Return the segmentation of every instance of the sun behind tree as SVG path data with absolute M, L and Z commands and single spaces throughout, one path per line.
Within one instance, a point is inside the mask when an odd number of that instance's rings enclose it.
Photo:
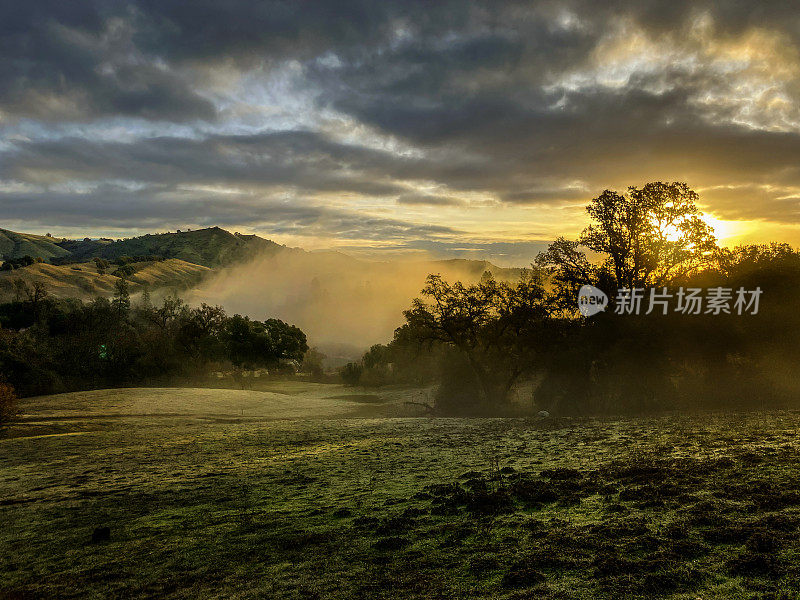
M 697 205 L 700 196 L 684 183 L 651 182 L 640 188 L 631 186 L 623 195 L 609 189 L 590 201 L 586 209 L 592 221 L 575 242 L 560 237 L 543 253 L 537 257 L 536 264 L 550 272 L 557 287 L 565 292 L 572 292 L 585 283 L 592 283 L 606 289 L 667 286 L 679 282 L 713 264 L 718 248 L 712 227 L 705 220 Z M 600 256 L 600 262 L 592 262 L 579 247 L 584 247 Z

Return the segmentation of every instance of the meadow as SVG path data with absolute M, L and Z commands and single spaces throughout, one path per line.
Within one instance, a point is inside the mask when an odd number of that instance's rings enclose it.
M 800 597 L 800 494 L 799 411 L 690 415 L 616 419 L 481 419 L 396 417 L 409 393 L 398 390 L 368 396 L 342 386 L 290 383 L 265 391 L 173 389 L 104 390 L 22 400 L 22 417 L 0 441 L 0 598 L 517 598 L 728 598 L 791 599 Z

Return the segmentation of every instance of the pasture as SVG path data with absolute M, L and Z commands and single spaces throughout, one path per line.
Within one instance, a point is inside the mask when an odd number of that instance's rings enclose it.
M 800 590 L 800 461 L 797 412 L 617 419 L 443 419 L 390 417 L 402 401 L 402 392 L 368 397 L 338 385 L 293 384 L 267 392 L 194 389 L 138 389 L 93 391 L 23 400 L 23 417 L 0 440 L 0 598 L 481 598 L 725 598 L 794 599 Z

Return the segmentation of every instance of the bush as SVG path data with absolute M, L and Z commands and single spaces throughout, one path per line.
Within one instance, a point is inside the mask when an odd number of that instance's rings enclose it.
M 4 262 L 0 270 L 12 270 L 32 265 L 37 262 L 42 262 L 42 259 L 35 258 L 29 255 L 24 256 L 19 258 L 14 259 L 10 259 Z
M 362 364 L 358 363 L 350 362 L 340 369 L 339 374 L 343 382 L 348 385 L 354 386 L 359 384 L 363 370 Z
M 359 384 L 365 387 L 380 387 L 390 384 L 392 380 L 392 374 L 387 365 L 378 365 L 371 367 L 364 367 L 359 380 Z
M 135 274 L 136 271 L 134 267 L 128 264 L 124 264 L 124 265 L 113 271 L 111 275 L 120 278 L 127 278 Z
M 0 425 L 10 422 L 17 415 L 17 397 L 13 386 L 0 382 Z
M 105 274 L 108 268 L 110 268 L 110 263 L 108 260 L 97 257 L 95 257 L 94 260 L 97 268 L 98 274 L 103 275 Z
M 177 298 L 167 297 L 159 307 L 144 301 L 131 306 L 124 280 L 119 280 L 114 300 L 99 298 L 89 303 L 49 297 L 0 305 L 0 373 L 20 397 L 78 390 L 121 386 L 182 383 L 220 369 L 220 363 L 230 363 L 234 368 L 249 371 L 267 368 L 274 372 L 284 369 L 293 372 L 291 365 L 300 360 L 307 349 L 306 336 L 300 329 L 276 319 L 257 321 L 238 315 L 229 318 L 220 307 L 203 306 L 191 309 Z

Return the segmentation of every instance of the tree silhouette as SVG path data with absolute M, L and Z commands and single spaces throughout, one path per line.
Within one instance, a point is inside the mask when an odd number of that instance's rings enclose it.
M 449 284 L 439 275 L 430 275 L 420 298 L 415 299 L 410 310 L 405 311 L 409 332 L 420 341 L 443 344 L 457 351 L 468 364 L 480 389 L 482 400 L 492 406 L 507 404 L 512 386 L 533 366 L 540 344 L 542 331 L 550 310 L 544 302 L 545 291 L 536 275 L 524 277 L 514 285 L 497 281 L 492 277 L 484 277 L 478 284 L 466 285 L 460 282 Z
M 560 238 L 536 258 L 536 265 L 549 271 L 561 292 L 574 292 L 577 286 L 587 283 L 613 288 L 622 288 L 666 286 L 685 279 L 714 264 L 718 250 L 712 227 L 702 219 L 702 212 L 697 208 L 698 195 L 684 183 L 650 182 L 641 188 L 631 187 L 623 194 L 608 190 L 592 200 L 586 209 L 592 221 L 575 242 Z M 594 264 L 579 247 L 584 247 L 598 255 L 601 259 Z

